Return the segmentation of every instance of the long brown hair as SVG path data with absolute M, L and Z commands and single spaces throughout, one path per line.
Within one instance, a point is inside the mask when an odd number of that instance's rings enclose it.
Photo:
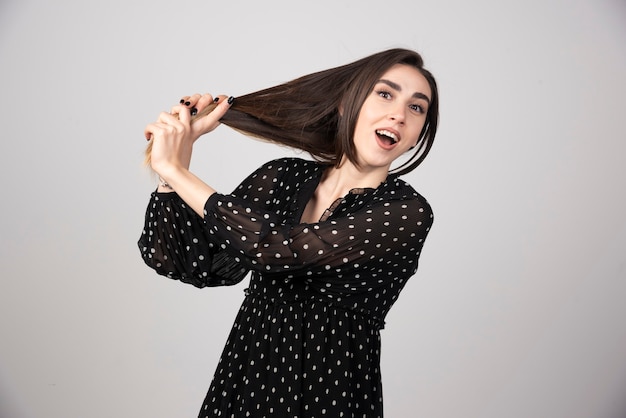
M 357 157 L 352 137 L 362 105 L 383 73 L 396 64 L 410 65 L 418 70 L 428 81 L 431 91 L 431 96 L 425 123 L 411 158 L 393 171 L 398 174 L 409 173 L 422 162 L 432 147 L 438 123 L 438 91 L 436 81 L 430 72 L 424 68 L 421 56 L 415 51 L 397 48 L 383 51 L 360 59 L 352 63 L 303 76 L 283 84 L 237 97 L 229 110 L 221 119 L 222 123 L 247 135 L 263 140 L 306 151 L 319 161 L 338 167 L 344 157 L 357 165 Z M 195 116 L 194 120 L 209 113 L 215 107 L 211 105 Z M 146 152 L 146 161 L 150 162 L 151 142 Z

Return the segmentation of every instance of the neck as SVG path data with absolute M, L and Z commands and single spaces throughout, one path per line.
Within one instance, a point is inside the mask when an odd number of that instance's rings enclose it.
M 353 189 L 358 188 L 377 188 L 386 178 L 388 174 L 385 168 L 370 171 L 364 170 L 358 168 L 348 161 L 344 161 L 340 168 L 332 167 L 326 170 L 313 195 L 306 205 L 300 219 L 301 222 L 307 222 L 311 223 L 320 221 L 323 217 L 326 210 L 331 207 L 336 200 L 345 196 Z
M 380 168 L 375 170 L 364 170 L 356 166 L 351 161 L 344 161 L 339 168 L 335 167 L 330 168 L 325 174 L 321 184 L 327 194 L 341 197 L 345 195 L 351 190 L 355 188 L 377 188 L 381 183 L 385 181 L 388 175 L 388 170 Z

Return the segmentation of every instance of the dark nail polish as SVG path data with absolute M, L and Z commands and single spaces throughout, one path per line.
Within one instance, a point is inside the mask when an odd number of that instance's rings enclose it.
M 189 101 L 185 101 L 184 103 L 187 107 L 188 106 L 191 104 Z
M 213 100 L 214 103 L 217 103 L 219 101 L 219 97 L 215 97 Z
M 191 116 L 195 116 L 198 113 L 197 108 L 193 107 L 190 112 Z
M 234 96 L 230 96 L 227 101 L 230 106 L 234 101 L 235 97 L 234 99 Z
M 185 102 L 184 98 L 183 100 L 182 98 L 179 103 L 182 104 Z

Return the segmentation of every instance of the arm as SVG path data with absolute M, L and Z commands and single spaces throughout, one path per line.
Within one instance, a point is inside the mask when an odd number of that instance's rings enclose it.
M 241 257 L 224 249 L 207 230 L 204 220 L 188 207 L 176 192 L 164 193 L 152 193 L 146 212 L 144 228 L 138 243 L 142 256 L 146 264 L 162 275 L 201 287 L 237 284 L 247 274 L 248 269 L 241 261 Z M 280 183 L 267 182 L 267 179 L 280 178 L 286 160 L 267 163 L 248 176 L 233 192 L 231 196 L 251 202 L 264 210 L 277 210 L 272 200 L 267 198 L 274 195 L 275 188 L 280 188 Z
M 227 100 L 223 97 L 214 99 L 208 95 L 196 95 L 180 101 L 182 105 L 173 107 L 171 113 L 162 113 L 156 122 L 147 126 L 145 132 L 146 139 L 153 139 L 152 147 L 151 166 L 172 188 L 159 185 L 156 193 L 152 194 L 146 213 L 144 228 L 138 243 L 144 262 L 160 274 L 192 284 L 199 287 L 238 283 L 248 271 L 236 260 L 210 243 L 202 219 L 190 207 L 189 202 L 197 209 L 202 207 L 208 196 L 215 192 L 211 187 L 203 183 L 189 171 L 192 147 L 199 136 L 212 130 L 219 125 L 219 119 L 228 109 L 232 100 Z M 191 123 L 191 107 L 201 110 L 214 102 L 219 102 L 213 112 Z
M 306 270 L 307 274 L 326 274 L 335 275 L 341 271 L 365 268 L 371 264 L 378 264 L 382 261 L 400 265 L 414 273 L 422 246 L 432 223 L 432 211 L 427 202 L 421 198 L 414 197 L 405 199 L 380 200 L 349 215 L 314 224 L 282 224 L 280 219 L 271 212 L 252 207 L 249 202 L 230 196 L 215 194 L 208 199 L 205 209 L 205 222 L 210 234 L 214 235 L 214 240 L 239 257 L 249 268 L 270 273 L 293 275 Z
M 145 263 L 159 274 L 174 279 L 199 287 L 229 285 L 236 284 L 244 278 L 248 271 L 238 260 L 211 242 L 202 219 L 186 205 L 176 193 L 156 193 L 152 195 L 146 211 L 144 227 L 138 243 L 139 250 Z
M 145 133 L 146 138 L 153 140 L 151 160 L 151 167 L 196 213 L 201 214 L 205 203 L 209 196 L 216 192 L 212 187 L 206 184 L 189 171 L 193 145 L 200 136 L 212 131 L 220 124 L 219 120 L 229 110 L 232 98 L 227 99 L 223 96 L 216 98 L 218 104 L 212 112 L 192 122 L 190 108 L 194 107 L 199 112 L 215 100 L 209 95 L 194 95 L 180 105 L 173 107 L 170 113 L 162 112 L 156 122 L 146 126 Z M 171 191 L 159 186 L 160 192 Z

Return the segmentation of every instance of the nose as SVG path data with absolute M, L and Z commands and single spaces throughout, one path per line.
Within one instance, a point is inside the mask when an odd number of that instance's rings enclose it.
M 406 109 L 402 106 L 398 105 L 394 105 L 394 106 L 390 111 L 388 115 L 388 118 L 393 121 L 400 124 L 404 124 L 405 118 L 405 113 Z

